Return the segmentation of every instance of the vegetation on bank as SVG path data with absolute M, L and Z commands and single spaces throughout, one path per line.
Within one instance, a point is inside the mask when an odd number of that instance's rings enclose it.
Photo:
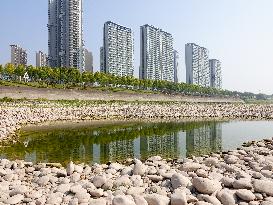
M 145 79 L 141 80 L 131 76 L 125 76 L 121 77 L 110 74 L 99 72 L 92 73 L 87 71 L 82 73 L 77 69 L 71 68 L 60 68 L 38 67 L 18 65 L 17 67 L 9 63 L 4 66 L 0 65 L 0 85 L 11 85 L 29 86 L 41 88 L 69 88 L 86 89 L 95 88 L 101 90 L 109 90 L 115 92 L 121 91 L 132 92 L 146 92 L 172 94 L 179 94 L 195 96 L 226 97 L 238 97 L 244 100 L 251 99 L 263 100 L 273 97 L 262 94 L 256 94 L 248 92 L 243 93 L 235 91 L 231 91 L 202 86 L 183 83 L 177 83 L 160 80 L 149 80 Z

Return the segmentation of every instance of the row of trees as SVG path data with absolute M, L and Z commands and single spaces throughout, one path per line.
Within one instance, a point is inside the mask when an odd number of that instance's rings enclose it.
M 48 85 L 56 86 L 58 84 L 66 85 L 83 86 L 91 86 L 114 87 L 121 87 L 130 89 L 141 90 L 147 90 L 158 91 L 166 93 L 178 93 L 190 95 L 220 96 L 227 96 L 247 98 L 247 97 L 254 98 L 256 96 L 252 93 L 246 93 L 234 92 L 226 90 L 222 90 L 209 87 L 204 87 L 196 85 L 191 85 L 184 83 L 177 83 L 159 80 L 141 80 L 137 78 L 130 76 L 124 76 L 122 77 L 100 72 L 91 73 L 93 72 L 85 72 L 81 73 L 78 69 L 70 68 L 62 68 L 40 67 L 28 66 L 26 67 L 22 65 L 16 66 L 9 63 L 4 66 L 0 65 L 0 79 L 5 80 L 17 81 L 21 81 L 23 77 L 27 75 L 29 77 L 29 81 L 34 82 L 45 83 Z

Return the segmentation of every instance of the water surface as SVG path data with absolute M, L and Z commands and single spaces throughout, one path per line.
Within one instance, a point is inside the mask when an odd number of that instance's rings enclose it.
M 101 123 L 97 122 L 79 123 L 56 123 L 48 125 L 28 127 L 20 131 L 20 139 L 18 143 L 5 146 L 0 148 L 0 157 L 4 157 L 12 160 L 19 159 L 35 162 L 59 162 L 64 164 L 71 160 L 77 163 L 83 162 L 86 163 L 105 163 L 111 161 L 122 161 L 128 158 L 138 158 L 144 160 L 150 156 L 159 155 L 165 158 L 180 158 L 193 155 L 197 156 L 230 149 L 234 149 L 238 147 L 244 142 L 251 140 L 256 140 L 273 137 L 273 121 L 240 121 L 222 122 L 212 121 L 210 122 L 165 122 L 155 123 L 133 122 L 111 122 Z

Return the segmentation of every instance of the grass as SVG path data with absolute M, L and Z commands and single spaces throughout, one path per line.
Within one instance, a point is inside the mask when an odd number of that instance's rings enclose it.
M 273 99 L 261 100 L 252 99 L 243 100 L 246 102 L 244 103 L 251 104 L 273 104 Z
M 73 89 L 91 91 L 89 92 L 96 91 L 101 91 L 105 92 L 110 91 L 116 93 L 122 92 L 123 93 L 133 94 L 137 93 L 136 94 L 140 93 L 141 94 L 160 94 L 162 93 L 158 91 L 144 90 L 130 89 L 118 87 L 88 87 L 69 85 L 65 85 L 57 84 L 53 86 L 54 85 L 47 85 L 46 83 L 32 82 L 6 81 L 0 80 L 0 86 L 22 87 L 42 88 L 59 89 Z

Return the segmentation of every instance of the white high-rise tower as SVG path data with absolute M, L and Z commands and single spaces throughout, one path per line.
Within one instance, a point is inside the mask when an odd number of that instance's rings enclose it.
M 185 45 L 185 50 L 186 70 L 186 82 L 189 84 L 194 84 L 206 87 L 210 87 L 210 76 L 209 57 L 209 53 L 208 49 L 205 48 L 193 43 L 189 43 Z
M 131 29 L 117 24 L 109 21 L 104 24 L 103 42 L 103 46 L 100 50 L 101 62 L 101 71 L 103 72 L 112 74 L 118 76 L 133 76 L 134 70 L 134 64 L 133 66 L 134 58 L 134 42 L 133 33 Z
M 140 79 L 163 80 L 174 82 L 174 63 L 173 42 L 173 38 L 171 34 L 164 31 L 158 28 L 149 25 L 141 26 L 140 33 L 140 70 L 139 77 Z
M 83 39 L 82 16 L 82 0 L 48 0 L 48 36 L 49 34 L 48 42 L 49 52 L 48 50 L 49 65 L 52 67 L 71 67 L 80 69 L 82 72 L 84 69 L 84 46 Z

